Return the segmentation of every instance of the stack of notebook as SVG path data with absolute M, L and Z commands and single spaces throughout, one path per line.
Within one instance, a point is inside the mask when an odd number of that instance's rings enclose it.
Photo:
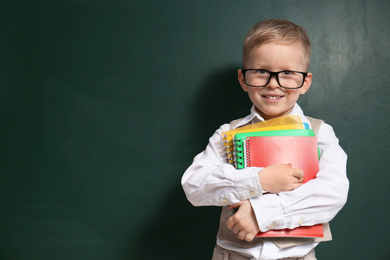
M 299 115 L 289 115 L 242 127 L 222 133 L 222 137 L 228 158 L 228 162 L 238 169 L 242 169 L 248 167 L 266 167 L 273 164 L 291 164 L 293 168 L 301 168 L 304 172 L 304 182 L 314 179 L 319 169 L 319 153 L 317 139 L 312 129 L 309 129 L 308 125 L 303 123 Z M 302 226 L 294 229 L 272 230 L 265 232 L 261 232 L 256 236 L 263 237 L 323 237 L 323 224 L 312 226 Z

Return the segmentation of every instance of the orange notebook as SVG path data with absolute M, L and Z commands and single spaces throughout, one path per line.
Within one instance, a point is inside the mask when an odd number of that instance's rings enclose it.
M 293 168 L 301 168 L 304 172 L 304 182 L 314 179 L 319 170 L 317 137 L 313 136 L 252 136 L 245 139 L 244 144 L 244 149 L 245 153 L 246 167 L 265 167 L 277 163 L 286 164 L 291 163 Z M 311 226 L 301 226 L 294 229 L 272 230 L 265 232 L 259 232 L 258 237 L 323 237 L 323 225 L 321 224 Z

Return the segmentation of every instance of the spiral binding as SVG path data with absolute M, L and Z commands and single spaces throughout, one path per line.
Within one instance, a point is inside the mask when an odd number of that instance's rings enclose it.
M 242 156 L 243 156 L 241 151 L 242 149 L 241 140 L 234 139 L 233 142 L 233 164 L 236 169 L 239 169 L 240 161 L 241 159 L 242 161 Z
M 222 136 L 222 140 L 225 152 L 227 156 L 227 162 L 232 165 L 234 164 L 234 157 L 233 152 L 230 148 L 231 144 L 232 143 L 228 141 L 227 136 L 226 134 Z
M 249 138 L 246 138 L 245 142 L 246 150 L 245 148 L 246 163 L 246 167 L 250 167 L 251 165 L 251 155 L 249 151 L 250 151 L 250 143 Z

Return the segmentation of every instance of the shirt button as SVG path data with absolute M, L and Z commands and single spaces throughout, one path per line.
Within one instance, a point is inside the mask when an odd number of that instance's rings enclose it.
M 302 225 L 304 223 L 304 219 L 301 218 L 298 223 L 300 225 Z
M 254 191 L 250 191 L 250 195 L 253 196 L 257 195 L 256 194 L 256 192 Z
M 270 228 L 268 229 L 273 229 L 274 228 L 274 224 L 273 223 L 268 226 Z
M 223 199 L 222 201 L 225 205 L 226 203 L 227 205 L 228 201 L 227 199 Z

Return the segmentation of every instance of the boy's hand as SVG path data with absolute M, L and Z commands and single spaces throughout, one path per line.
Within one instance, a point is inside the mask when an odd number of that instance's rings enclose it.
M 251 242 L 260 230 L 257 223 L 256 217 L 249 200 L 247 200 L 228 206 L 228 209 L 238 208 L 238 210 L 233 216 L 228 219 L 227 223 L 227 227 L 232 230 L 237 235 L 239 239 L 244 240 L 244 238 L 247 242 Z
M 303 184 L 303 180 L 304 174 L 303 170 L 296 168 L 292 168 L 292 164 L 275 164 L 264 168 L 263 170 L 259 172 L 259 178 L 262 189 L 268 192 L 276 194 L 283 191 L 289 191 L 293 190 L 297 188 Z

